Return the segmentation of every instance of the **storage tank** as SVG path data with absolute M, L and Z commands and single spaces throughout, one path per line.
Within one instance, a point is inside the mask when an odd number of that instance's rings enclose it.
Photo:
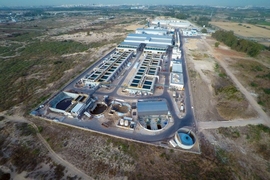
M 129 125 L 129 121 L 127 120 L 125 120 L 125 126 L 127 127 Z
M 124 120 L 122 119 L 120 119 L 120 125 L 123 126 L 124 124 Z

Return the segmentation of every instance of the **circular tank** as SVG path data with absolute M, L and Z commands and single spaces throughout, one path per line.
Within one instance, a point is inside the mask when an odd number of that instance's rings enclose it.
M 104 103 L 99 103 L 101 102 L 97 103 L 95 108 L 92 110 L 90 110 L 90 113 L 94 115 L 102 114 L 107 108 L 107 105 Z
M 127 127 L 129 125 L 129 121 L 127 120 L 125 120 L 125 126 Z
M 117 112 L 123 113 L 127 113 L 129 111 L 129 107 L 125 105 L 119 104 L 113 104 L 112 107 L 112 109 L 116 111 Z
M 191 149 L 194 145 L 196 141 L 196 137 L 194 133 L 191 129 L 192 128 L 186 127 L 182 127 L 184 128 L 180 128 L 175 134 L 175 138 L 174 138 L 178 146 L 183 149 Z
M 124 124 L 124 120 L 122 119 L 120 119 L 120 125 L 123 126 Z

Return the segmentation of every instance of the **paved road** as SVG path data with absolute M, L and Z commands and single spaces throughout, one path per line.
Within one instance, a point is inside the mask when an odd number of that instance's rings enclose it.
M 222 59 L 214 53 L 212 53 L 218 61 L 218 63 L 223 67 L 221 68 L 225 69 L 226 73 L 231 79 L 234 83 L 235 85 L 241 92 L 246 98 L 254 109 L 256 110 L 260 117 L 261 118 L 264 120 L 264 124 L 270 126 L 270 117 L 263 111 L 261 107 L 248 91 L 246 89 L 238 80 L 235 76 L 230 70 L 227 65 L 224 61 L 223 59 Z M 213 48 L 204 40 L 203 40 L 205 44 L 209 47 L 209 49 L 213 52 Z
M 56 153 L 53 150 L 47 142 L 42 136 L 39 132 L 38 128 L 33 122 L 29 121 L 23 117 L 15 116 L 6 116 L 2 114 L 7 120 L 15 122 L 24 122 L 28 123 L 35 129 L 37 133 L 36 134 L 41 143 L 42 143 L 49 152 L 49 156 L 51 157 L 53 161 L 66 167 L 71 174 L 77 175 L 83 179 L 87 180 L 90 179 L 94 179 L 92 178 L 78 169 L 73 165 L 67 161 L 66 161 L 63 159 Z

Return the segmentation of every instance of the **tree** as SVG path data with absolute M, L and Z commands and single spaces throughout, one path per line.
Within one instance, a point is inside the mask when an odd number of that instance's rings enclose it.
M 259 52 L 263 49 L 261 45 L 256 42 L 244 39 L 239 39 L 239 38 L 235 36 L 233 31 L 227 31 L 219 30 L 214 33 L 212 33 L 212 37 L 214 38 L 218 41 L 222 42 L 233 49 L 237 51 L 239 51 L 247 53 L 248 55 L 253 57 L 259 54 Z M 215 45 L 216 47 L 216 44 Z
M 207 33 L 207 29 L 204 28 L 200 31 L 203 33 Z
M 219 42 L 215 42 L 215 47 L 219 47 L 220 43 Z

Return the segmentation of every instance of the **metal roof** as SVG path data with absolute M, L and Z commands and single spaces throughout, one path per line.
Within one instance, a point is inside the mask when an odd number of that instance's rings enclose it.
M 83 103 L 79 103 L 70 111 L 73 113 L 79 113 L 83 107 L 85 105 Z
M 140 38 L 133 38 L 127 37 L 124 41 L 124 42 L 137 43 L 143 43 L 150 44 L 165 45 L 171 45 L 172 43 L 172 41 L 171 40 L 167 41 L 169 40 L 156 39 Z
M 183 74 L 184 73 L 176 73 L 172 72 L 170 76 L 171 80 L 171 84 L 173 84 L 184 85 Z
M 122 42 L 118 45 L 125 45 L 130 46 L 128 45 L 133 46 L 138 46 L 142 43 L 130 42 L 123 42 L 125 41 Z
M 145 38 L 160 39 L 168 39 L 172 40 L 172 36 L 168 35 L 160 35 L 146 34 L 137 34 L 131 33 L 130 35 L 129 33 L 127 37 L 132 38 Z
M 157 100 L 155 101 L 138 101 L 137 106 L 138 115 L 140 116 L 155 115 L 164 115 L 168 114 L 168 109 L 166 101 L 162 100 Z
M 145 31 L 145 32 L 149 31 L 162 32 L 166 33 L 168 30 L 164 29 L 148 29 L 150 28 L 146 29 L 142 28 L 137 28 L 136 31 Z
M 179 62 L 173 62 L 172 67 L 172 72 L 183 72 L 182 63 L 178 61 Z

